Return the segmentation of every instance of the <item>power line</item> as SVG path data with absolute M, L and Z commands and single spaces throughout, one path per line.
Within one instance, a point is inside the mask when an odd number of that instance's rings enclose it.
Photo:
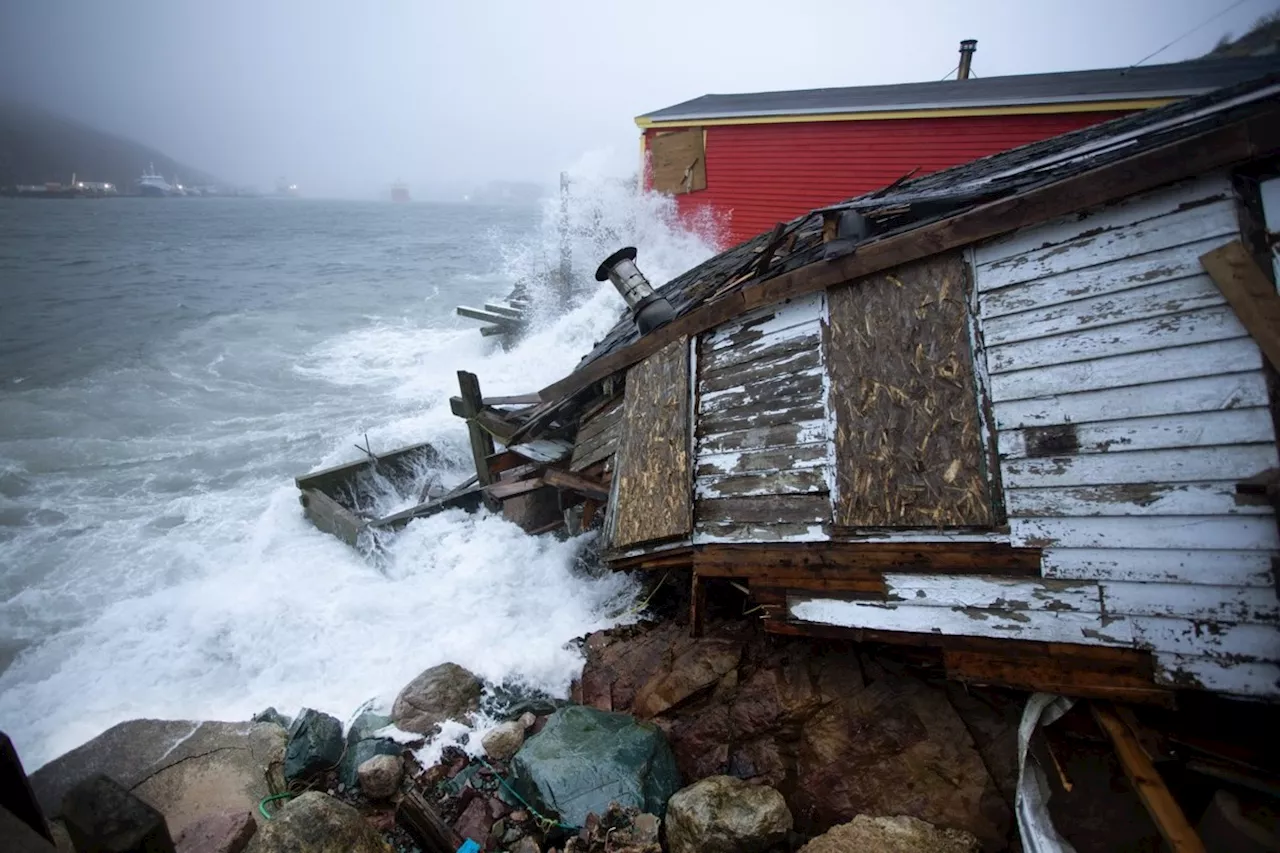
M 1192 29 L 1176 38 L 1140 60 L 1128 68 L 1134 68 L 1138 66 L 1161 53 L 1178 42 L 1193 34 L 1214 21 L 1248 1 L 1249 0 L 1237 0 L 1231 5 L 1215 14 Z

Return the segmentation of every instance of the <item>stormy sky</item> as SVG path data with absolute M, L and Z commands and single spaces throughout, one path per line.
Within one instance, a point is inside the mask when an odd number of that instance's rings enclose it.
M 227 180 L 267 187 L 284 174 L 314 194 L 368 196 L 400 177 L 417 187 L 467 187 L 493 178 L 552 182 L 556 173 L 590 151 L 621 169 L 633 166 L 638 150 L 634 116 L 710 92 L 735 92 L 935 80 L 955 67 L 959 39 L 979 39 L 973 70 L 983 76 L 1131 65 L 1230 5 L 1232 0 L 848 0 L 834 3 L 780 3 L 775 0 L 490 0 L 484 1 L 394 0 L 0 0 L 0 94 L 19 97 L 149 145 Z M 1152 65 L 1207 53 L 1224 33 L 1240 34 L 1259 16 L 1280 7 L 1277 0 L 1247 0 L 1151 60 Z

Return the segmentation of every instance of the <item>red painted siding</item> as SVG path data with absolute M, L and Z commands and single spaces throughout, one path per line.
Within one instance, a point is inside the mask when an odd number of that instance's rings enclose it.
M 885 186 L 918 166 L 921 175 L 1116 117 L 1125 113 L 1092 113 L 785 123 L 706 127 L 707 189 L 676 197 L 682 216 L 691 217 L 708 205 L 726 221 L 733 245 L 815 208 L 831 204 Z

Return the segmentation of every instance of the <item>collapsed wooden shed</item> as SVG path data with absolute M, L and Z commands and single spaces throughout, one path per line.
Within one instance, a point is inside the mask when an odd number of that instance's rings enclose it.
M 1273 76 L 907 181 L 792 221 L 718 256 L 662 287 L 677 319 L 642 337 L 626 316 L 570 376 L 543 390 L 509 438 L 512 444 L 550 436 L 574 441 L 570 462 L 538 470 L 538 484 L 587 498 L 588 519 L 603 505 L 605 558 L 617 569 L 691 569 L 694 630 L 708 580 L 730 578 L 751 592 L 767 630 L 784 634 L 844 637 L 936 647 L 952 678 L 1067 694 L 1159 701 L 1184 688 L 1280 699 L 1275 379 L 1280 357 L 1280 306 L 1272 263 L 1280 206 L 1280 77 Z

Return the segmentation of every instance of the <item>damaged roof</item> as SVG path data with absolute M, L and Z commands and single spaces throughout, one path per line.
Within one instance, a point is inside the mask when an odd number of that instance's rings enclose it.
M 1192 97 L 1280 71 L 1280 54 L 1247 58 L 1205 59 L 1163 65 L 980 78 L 899 84 L 740 94 L 710 94 L 639 116 L 635 121 L 641 126 L 657 123 L 757 117 L 844 114 L 890 110 L 952 109 Z
M 712 258 L 656 289 L 671 303 L 677 318 L 745 287 L 824 260 L 829 261 L 856 252 L 860 245 L 906 232 L 996 200 L 1043 187 L 1238 120 L 1274 103 L 1280 94 L 1280 72 L 1259 79 L 1024 146 L 910 180 L 901 180 L 883 189 L 802 216 Z M 871 224 L 872 232 L 861 241 L 822 242 L 823 211 L 858 210 Z M 640 335 L 629 314 L 624 312 L 617 325 L 580 361 L 577 370 L 640 339 Z M 643 250 L 637 262 L 643 270 Z

